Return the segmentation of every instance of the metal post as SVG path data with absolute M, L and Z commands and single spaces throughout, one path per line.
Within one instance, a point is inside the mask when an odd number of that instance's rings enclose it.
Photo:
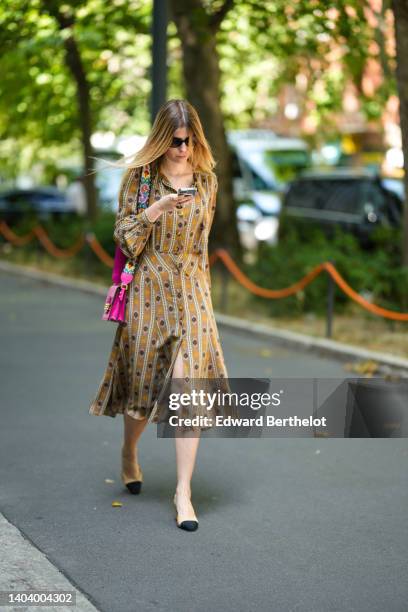
M 331 339 L 332 335 L 333 316 L 334 308 L 334 282 L 330 274 L 327 273 L 328 280 L 327 281 L 327 307 L 326 330 L 326 337 Z M 332 260 L 331 263 L 334 265 Z
M 41 260 L 44 248 L 41 243 L 37 236 L 34 237 L 35 243 L 35 257 L 36 265 L 41 266 Z
M 167 80 L 167 29 L 169 16 L 168 4 L 168 0 L 153 0 L 152 30 L 152 57 L 151 74 L 152 88 L 150 109 L 151 117 L 151 123 L 152 125 L 159 109 L 166 100 Z

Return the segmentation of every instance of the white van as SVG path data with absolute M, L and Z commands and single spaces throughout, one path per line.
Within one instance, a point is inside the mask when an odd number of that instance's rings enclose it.
M 298 173 L 311 165 L 311 156 L 307 144 L 303 139 L 282 137 L 270 130 L 251 129 L 249 130 L 236 130 L 227 132 L 227 139 L 233 158 L 233 187 L 234 197 L 238 204 L 237 212 L 238 226 L 243 244 L 249 248 L 253 247 L 260 240 L 264 240 L 271 244 L 275 244 L 277 240 L 279 216 L 282 197 L 288 183 L 298 175 Z

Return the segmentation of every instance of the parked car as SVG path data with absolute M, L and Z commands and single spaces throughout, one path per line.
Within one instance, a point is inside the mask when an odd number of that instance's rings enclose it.
M 300 139 L 282 137 L 270 130 L 252 130 L 239 130 L 227 132 L 227 139 L 233 159 L 233 190 L 235 199 L 238 204 L 237 211 L 238 226 L 242 242 L 249 247 L 253 246 L 258 240 L 264 240 L 272 244 L 277 241 L 279 217 L 282 199 L 287 183 L 297 176 L 299 172 L 311 165 L 311 158 L 307 143 Z
M 29 215 L 33 215 L 40 220 L 46 220 L 52 218 L 60 218 L 67 215 L 75 214 L 75 210 L 68 205 L 64 193 L 58 189 L 50 186 L 51 187 L 39 187 L 28 189 L 21 189 L 17 188 L 8 190 L 0 193 L 0 217 L 9 224 L 13 224 L 18 221 L 24 216 Z
M 362 246 L 370 246 L 372 242 L 370 238 L 374 230 L 379 226 L 398 227 L 402 221 L 403 199 L 403 190 L 396 180 L 380 176 L 366 169 L 337 168 L 329 171 L 307 171 L 290 183 L 284 196 L 281 216 L 285 216 L 295 223 L 299 220 L 322 228 L 328 235 L 332 235 L 334 227 L 339 227 L 354 234 L 359 240 Z

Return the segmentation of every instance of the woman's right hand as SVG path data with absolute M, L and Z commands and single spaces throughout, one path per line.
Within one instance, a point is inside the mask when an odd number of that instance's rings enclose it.
M 169 194 L 157 200 L 146 209 L 146 213 L 150 221 L 153 222 L 157 220 L 161 215 L 164 211 L 170 211 L 176 208 L 179 209 L 183 208 L 185 205 L 190 204 L 194 201 L 194 196 L 180 196 L 177 194 Z
M 180 196 L 177 194 L 169 194 L 156 201 L 157 206 L 162 212 L 166 211 L 170 211 L 176 208 L 180 209 L 187 205 L 192 203 L 194 200 L 194 196 Z

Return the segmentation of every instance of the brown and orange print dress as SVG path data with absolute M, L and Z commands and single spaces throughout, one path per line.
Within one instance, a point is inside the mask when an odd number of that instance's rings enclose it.
M 198 190 L 193 204 L 162 213 L 156 221 L 150 221 L 144 209 L 137 211 L 137 197 L 141 167 L 131 171 L 119 194 L 119 206 L 114 229 L 114 238 L 125 254 L 137 262 L 134 278 L 129 286 L 125 313 L 127 325 L 118 325 L 107 367 L 89 410 L 90 414 L 112 416 L 126 412 L 134 418 L 149 418 L 149 422 L 158 422 L 159 406 L 162 391 L 170 379 L 179 347 L 182 353 L 185 383 L 197 379 L 224 379 L 228 391 L 227 372 L 213 311 L 208 253 L 208 238 L 216 209 L 217 179 L 215 175 L 199 172 L 194 173 L 194 183 Z M 178 192 L 160 171 L 156 160 L 151 166 L 151 188 L 148 206 L 165 195 Z

